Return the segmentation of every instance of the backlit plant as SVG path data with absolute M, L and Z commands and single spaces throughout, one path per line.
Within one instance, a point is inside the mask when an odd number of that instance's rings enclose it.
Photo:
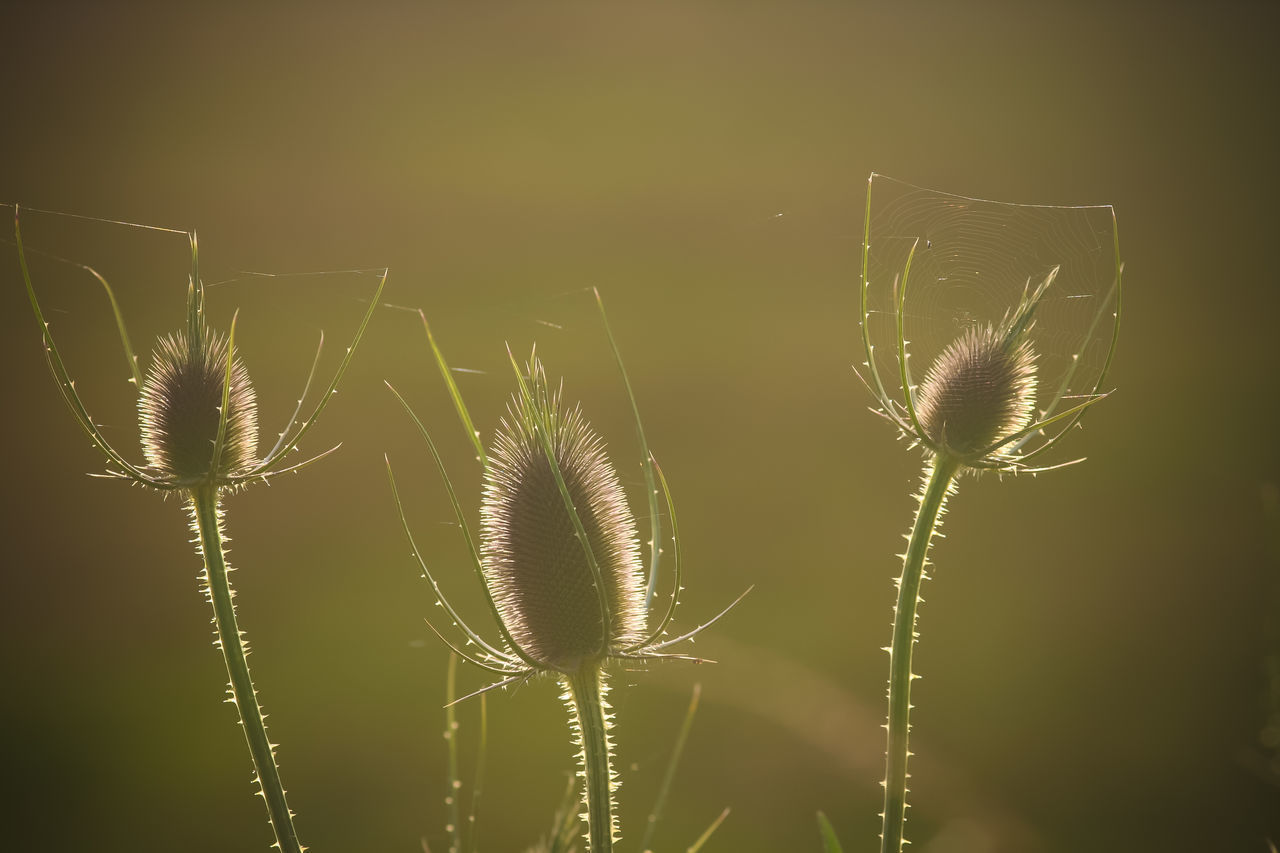
M 252 382 L 235 348 L 235 317 L 226 336 L 211 329 L 206 322 L 204 286 L 199 276 L 196 234 L 189 234 L 192 261 L 185 328 L 158 341 L 146 377 L 140 374 L 116 300 L 107 282 L 93 270 L 86 268 L 107 290 L 138 394 L 138 412 L 144 463 L 132 464 L 108 442 L 83 404 L 54 341 L 33 287 L 15 208 L 15 238 L 24 284 L 42 336 L 46 359 L 62 397 L 81 428 L 108 461 L 106 475 L 167 494 L 175 493 L 185 498 L 204 565 L 203 589 L 214 609 L 218 648 L 222 650 L 230 680 L 230 692 L 239 713 L 276 843 L 284 853 L 299 853 L 306 848 L 299 842 L 246 658 L 247 644 L 238 623 L 226 560 L 223 497 L 243 487 L 297 470 L 337 450 L 336 446 L 300 463 L 286 464 L 334 395 L 366 328 L 387 278 L 384 270 L 369 306 L 330 383 L 305 421 L 297 420 L 319 363 L 323 334 L 299 401 L 277 443 L 259 458 L 257 402 Z
M 467 625 L 445 597 L 413 539 L 393 478 L 391 484 L 400 518 L 413 551 L 442 608 L 466 640 L 454 643 L 433 625 L 432 629 L 464 660 L 501 678 L 487 690 L 547 675 L 560 681 L 578 753 L 586 810 L 588 851 L 610 851 L 618 833 L 614 794 L 618 781 L 612 766 L 612 715 L 606 700 L 605 668 L 612 661 L 699 660 L 667 650 L 693 637 L 725 613 L 678 637 L 665 639 L 681 590 L 680 544 L 674 509 L 665 477 L 647 448 L 634 398 L 597 293 L 596 301 L 631 404 L 648 486 L 651 527 L 650 590 L 656 577 L 663 538 L 658 501 L 660 491 L 670 518 L 674 568 L 672 593 L 664 613 L 654 626 L 648 624 L 649 604 L 635 520 L 603 443 L 577 407 L 566 408 L 560 390 L 552 390 L 536 353 L 523 367 L 507 352 L 518 387 L 488 451 L 484 449 L 442 354 L 427 330 L 436 361 L 484 470 L 484 485 L 479 542 L 474 538 L 435 445 L 424 426 L 400 395 L 392 390 L 420 430 L 441 473 L 501 639 L 488 641 Z
M 869 179 L 862 255 L 860 314 L 865 361 L 858 374 L 876 398 L 876 411 L 926 457 L 923 482 L 897 588 L 891 655 L 882 853 L 899 853 L 904 843 L 910 699 L 919 592 L 929 549 L 947 499 L 964 473 L 1037 473 L 1081 461 L 1047 464 L 1043 458 L 1100 398 L 1118 335 L 1121 267 L 1112 208 L 1056 208 L 1006 205 L 927 191 L 883 179 L 898 194 L 880 214 L 873 229 L 872 190 L 880 176 Z M 934 344 L 934 357 L 919 382 L 912 377 L 909 322 L 925 337 L 938 332 L 921 319 L 928 315 L 950 332 L 949 341 Z M 1046 305 L 1060 305 L 1075 321 L 1044 331 L 1039 325 Z M 1042 368 L 1046 352 L 1056 348 L 1068 350 L 1057 354 L 1051 377 Z M 873 339 L 875 326 L 893 335 L 888 344 Z M 1025 218 L 1027 227 L 1010 227 Z

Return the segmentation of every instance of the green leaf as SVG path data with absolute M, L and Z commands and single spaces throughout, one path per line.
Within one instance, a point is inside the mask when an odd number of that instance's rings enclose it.
M 823 847 L 824 853 L 843 853 L 842 847 L 837 837 L 834 829 L 828 818 L 822 811 L 817 811 L 817 819 L 820 833 L 823 843 Z

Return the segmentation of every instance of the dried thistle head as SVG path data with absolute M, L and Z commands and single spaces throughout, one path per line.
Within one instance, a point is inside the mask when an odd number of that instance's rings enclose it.
M 926 449 L 931 456 L 953 460 L 966 469 L 1025 470 L 1026 454 L 1018 454 L 1013 444 L 1057 419 L 1079 413 L 1083 406 L 1034 423 L 1037 384 L 1036 353 L 1030 339 L 1036 309 L 1058 273 L 1055 267 L 1033 290 L 1029 281 L 1021 299 L 998 326 L 970 325 L 938 354 L 918 386 L 911 386 L 906 368 L 907 356 L 903 340 L 899 338 L 899 355 L 905 404 L 900 405 L 886 394 L 881 398 L 881 412 Z
M 992 448 L 997 456 L 1002 449 L 998 443 L 1029 425 L 1034 414 L 1036 391 L 1035 353 L 1029 341 L 1023 339 L 1006 346 L 1001 335 L 991 326 L 973 326 L 944 349 L 928 370 L 919 386 L 915 402 L 916 416 L 922 431 L 942 452 L 964 461 L 974 461 Z
M 645 622 L 641 556 L 635 521 L 601 438 L 592 430 L 578 408 L 562 413 L 559 393 L 549 394 L 542 366 L 535 360 L 530 364 L 531 396 L 515 395 L 488 455 L 481 515 L 481 552 L 485 576 L 499 613 L 511 636 L 530 658 L 547 668 L 568 672 L 576 671 L 583 661 L 601 659 L 611 650 L 643 642 Z M 568 502 L 543 446 L 539 431 L 545 430 Z M 583 548 L 568 504 L 572 504 L 590 547 Z
M 227 371 L 228 340 L 225 336 L 205 331 L 200 342 L 189 341 L 186 331 L 160 338 L 138 400 L 141 441 L 146 463 L 164 477 L 179 481 L 221 480 L 252 467 L 256 460 L 258 435 L 256 394 L 242 360 L 237 355 L 232 361 L 224 434 L 224 444 L 216 469 L 212 469 L 223 406 L 223 394 Z

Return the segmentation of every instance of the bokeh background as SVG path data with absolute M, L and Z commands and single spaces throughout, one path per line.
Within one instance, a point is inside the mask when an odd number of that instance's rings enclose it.
M 238 273 L 392 268 L 385 301 L 425 311 L 455 366 L 480 427 L 489 436 L 510 391 L 503 341 L 522 352 L 534 341 L 605 436 L 631 488 L 641 480 L 626 402 L 584 287 L 604 293 L 654 447 L 677 498 L 689 577 L 680 623 L 692 626 L 752 583 L 757 590 L 696 646 L 719 664 L 617 672 L 623 850 L 633 850 L 694 682 L 704 698 L 656 847 L 683 850 L 726 805 L 733 811 L 707 850 L 818 850 L 814 812 L 825 810 L 851 851 L 875 849 L 892 587 L 920 464 L 875 416 L 849 365 L 858 359 L 856 293 L 866 177 L 873 170 L 946 191 L 1019 202 L 1115 204 L 1126 266 L 1123 328 L 1110 397 L 1069 440 L 1088 463 L 1038 479 L 964 481 L 921 610 L 910 836 L 927 853 L 1262 851 L 1277 834 L 1277 444 L 1275 12 L 1273 4 L 409 3 L 370 5 L 5 4 L 0 202 L 199 232 L 205 281 L 217 320 L 240 308 L 239 340 L 261 398 L 265 434 L 286 421 L 321 326 L 336 358 L 374 286 L 369 274 L 263 279 Z M 5 850 L 265 850 L 271 841 L 212 638 L 181 504 L 85 475 L 103 467 L 57 398 L 6 235 L 0 245 L 0 345 L 11 392 L 4 404 L 2 656 Z M 440 484 L 422 442 L 381 382 L 393 381 L 436 433 L 466 504 L 477 505 L 480 476 L 431 361 L 416 313 L 381 307 L 342 390 L 304 450 L 343 449 L 302 476 L 238 494 L 228 505 L 242 623 L 301 835 L 318 852 L 444 850 L 444 650 L 422 623 L 432 604 L 397 526 L 382 460 L 391 457 L 421 542 L 468 613 L 482 615 Z M 572 763 L 556 687 L 545 682 L 491 698 L 482 848 L 521 851 L 546 829 Z M 22 220 L 31 248 L 100 269 L 117 287 L 139 352 L 180 323 L 189 260 L 184 236 L 28 212 Z M 80 388 L 118 447 L 136 448 L 131 391 L 102 291 L 76 267 L 40 256 L 33 271 Z M 460 708 L 464 760 L 475 750 L 477 703 Z

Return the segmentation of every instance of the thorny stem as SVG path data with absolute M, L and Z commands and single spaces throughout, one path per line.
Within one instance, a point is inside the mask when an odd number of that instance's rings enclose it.
M 905 555 L 902 574 L 898 580 L 898 594 L 890 653 L 891 667 L 888 698 L 889 702 L 886 771 L 881 853 L 901 853 L 906 806 L 910 694 L 910 685 L 914 677 L 911 668 L 920 587 L 929 546 L 945 503 L 961 467 L 956 460 L 944 456 L 935 459 L 930 465 Z
M 613 812 L 614 777 L 611 765 L 611 745 L 608 735 L 610 718 L 605 700 L 607 690 L 602 671 L 597 664 L 587 663 L 574 673 L 563 675 L 562 680 L 567 689 L 564 697 L 575 715 L 575 731 L 580 749 L 579 755 L 588 823 L 588 853 L 611 853 L 616 835 L 616 821 Z
M 247 665 L 245 645 L 238 627 L 223 545 L 222 520 L 217 486 L 203 485 L 193 489 L 190 495 L 193 518 L 205 564 L 208 593 L 214 609 L 217 634 L 227 667 L 233 696 L 239 714 L 278 847 L 284 853 L 302 853 L 303 849 L 293 825 L 272 747 L 268 739 L 262 713 Z

